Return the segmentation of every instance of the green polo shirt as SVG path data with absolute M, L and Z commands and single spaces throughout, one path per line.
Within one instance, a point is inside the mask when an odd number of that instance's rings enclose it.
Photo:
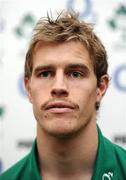
M 98 148 L 95 165 L 93 174 L 91 180 L 126 180 L 126 150 L 112 143 L 107 139 L 103 136 L 99 128 L 98 129 L 98 135 L 99 141 Z M 42 179 L 40 175 L 37 155 L 37 151 L 36 140 L 33 144 L 31 152 L 21 160 L 13 166 L 10 168 L 0 176 L 0 180 L 40 180 Z

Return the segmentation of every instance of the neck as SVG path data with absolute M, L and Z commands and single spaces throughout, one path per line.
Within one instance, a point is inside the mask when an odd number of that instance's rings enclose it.
M 58 178 L 66 176 L 69 177 L 71 174 L 73 178 L 74 177 L 83 174 L 87 174 L 91 176 L 93 169 L 95 161 L 97 151 L 98 143 L 98 139 L 96 123 L 92 123 L 92 124 L 87 125 L 84 130 L 76 137 L 75 135 L 74 137 L 61 139 L 53 137 L 47 134 L 38 126 L 37 133 L 37 143 L 39 158 L 41 172 L 42 176 L 44 174 L 51 174 L 53 178 L 54 176 L 58 176 Z

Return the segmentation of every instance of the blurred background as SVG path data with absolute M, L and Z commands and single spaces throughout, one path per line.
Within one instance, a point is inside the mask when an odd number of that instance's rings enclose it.
M 39 18 L 46 15 L 48 11 L 59 11 L 63 9 L 71 9 L 79 11 L 82 19 L 95 24 L 95 31 L 102 41 L 105 46 L 108 53 L 109 68 L 109 72 L 111 79 L 108 91 L 102 101 L 101 107 L 97 117 L 97 121 L 105 136 L 109 138 L 112 141 L 126 148 L 126 1 L 124 0 L 57 0 L 17 0 L 0 0 L 0 174 L 23 156 L 29 152 L 32 143 L 36 135 L 36 121 L 32 113 L 32 107 L 27 98 L 25 93 L 23 81 L 24 65 L 25 55 L 28 45 L 32 30 Z

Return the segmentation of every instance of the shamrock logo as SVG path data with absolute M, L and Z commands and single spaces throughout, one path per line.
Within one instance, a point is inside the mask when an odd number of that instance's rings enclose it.
M 114 14 L 113 18 L 111 18 L 108 22 L 109 25 L 111 29 L 113 29 L 115 31 L 120 31 L 121 35 L 121 39 L 124 44 L 126 44 L 126 6 L 124 5 L 120 5 L 116 10 Z

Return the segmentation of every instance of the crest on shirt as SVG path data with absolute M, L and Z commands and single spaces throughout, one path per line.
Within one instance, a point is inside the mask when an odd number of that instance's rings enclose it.
M 104 173 L 102 177 L 102 180 L 112 180 L 113 178 L 113 173 L 111 172 L 107 172 L 109 173 Z

